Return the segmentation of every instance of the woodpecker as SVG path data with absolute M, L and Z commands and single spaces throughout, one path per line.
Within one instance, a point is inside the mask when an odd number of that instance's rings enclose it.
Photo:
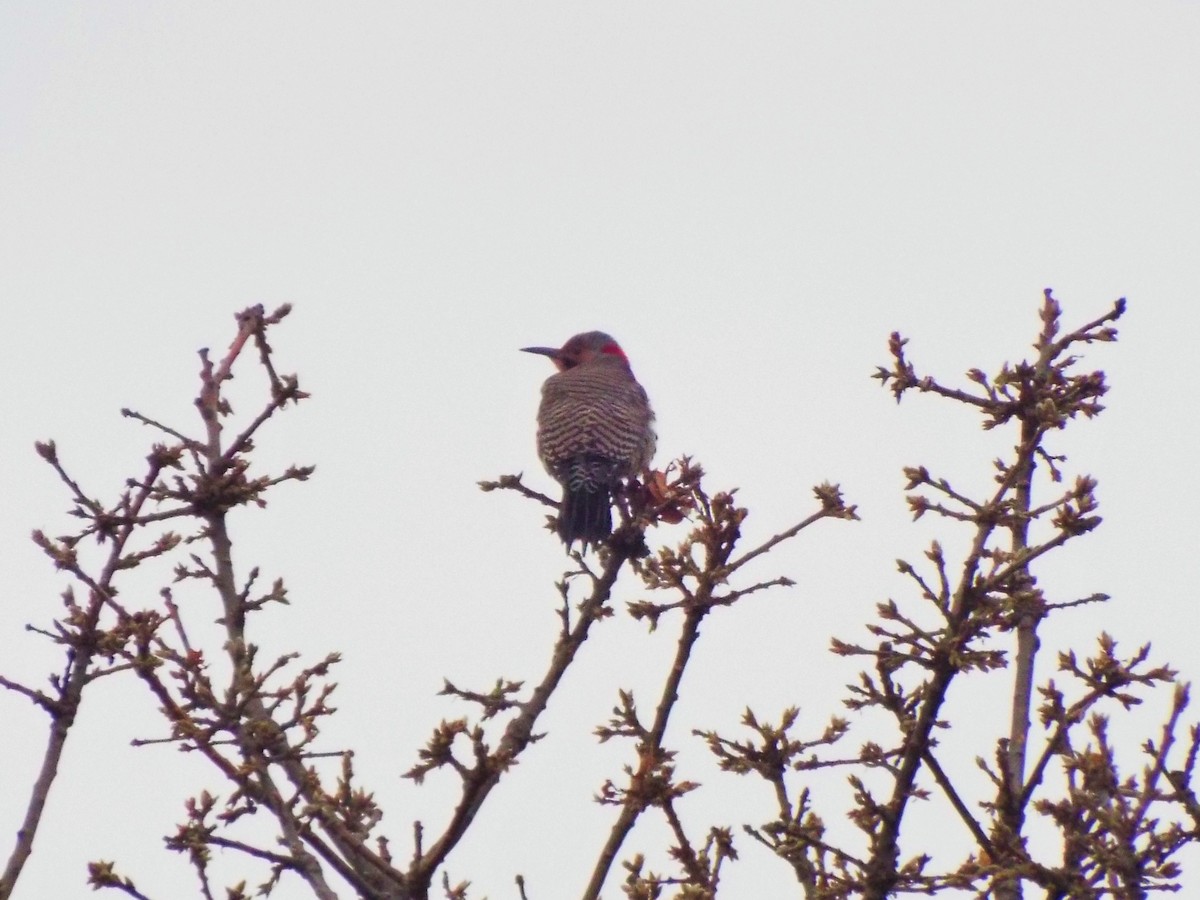
M 537 449 L 544 467 L 564 488 L 558 516 L 558 534 L 568 546 L 579 539 L 585 549 L 612 533 L 611 496 L 621 479 L 634 475 L 650 463 L 657 441 L 652 426 L 654 416 L 645 391 L 634 377 L 628 359 L 617 342 L 606 333 L 594 331 L 575 335 L 560 348 L 528 347 L 522 351 L 549 356 L 559 371 L 544 382 L 537 418 Z

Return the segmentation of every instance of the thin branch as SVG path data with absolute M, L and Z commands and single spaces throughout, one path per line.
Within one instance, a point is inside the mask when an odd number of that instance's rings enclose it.
M 409 878 L 417 884 L 428 884 L 433 874 L 461 839 L 504 772 L 533 739 L 533 729 L 553 693 L 587 637 L 594 622 L 600 618 L 621 569 L 630 557 L 626 544 L 616 540 L 599 578 L 595 578 L 592 592 L 580 606 L 578 618 L 574 626 L 557 640 L 547 671 L 526 702 L 520 705 L 520 713 L 509 722 L 486 770 L 476 772 L 463 785 L 463 793 L 443 833 L 410 868 Z
M 696 604 L 684 616 L 673 662 L 664 683 L 654 720 L 645 739 L 639 743 L 639 767 L 633 778 L 635 782 L 657 765 L 662 756 L 662 744 L 671 713 L 678 698 L 681 681 L 693 648 L 699 637 L 700 626 L 709 608 Z M 645 807 L 642 798 L 634 791 L 627 794 L 617 819 L 611 827 L 609 835 L 593 869 L 592 875 L 583 895 L 584 900 L 597 900 L 622 844 Z
M 525 486 L 522 480 L 523 472 L 516 475 L 503 475 L 494 481 L 483 480 L 477 483 L 480 489 L 485 492 L 490 492 L 496 490 L 512 490 L 527 498 L 535 500 L 544 505 L 557 508 L 559 504 L 553 498 Z
M 785 531 L 775 535 L 728 564 L 725 568 L 726 574 L 731 574 L 739 569 L 752 560 L 768 552 L 776 546 L 796 536 L 803 530 L 816 522 L 834 515 L 830 510 L 822 509 L 812 514 Z
M 930 751 L 926 750 L 924 756 L 925 763 L 945 796 L 973 836 L 978 846 L 992 858 L 997 858 L 996 850 L 991 841 L 960 796 L 942 767 Z
M 174 438 L 187 448 L 198 451 L 203 451 L 203 444 L 160 422 L 144 415 L 138 411 L 123 407 L 120 411 L 122 416 L 134 419 L 146 425 L 154 428 Z
M 6 689 L 25 696 L 33 703 L 54 715 L 59 709 L 57 702 L 45 694 L 0 675 L 0 686 Z

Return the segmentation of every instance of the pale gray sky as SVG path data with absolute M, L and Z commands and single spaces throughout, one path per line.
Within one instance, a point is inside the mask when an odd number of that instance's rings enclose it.
M 690 727 L 732 729 L 747 700 L 765 715 L 799 702 L 813 728 L 833 711 L 855 669 L 825 652 L 831 635 L 862 638 L 861 618 L 883 597 L 911 598 L 893 566 L 948 530 L 934 522 L 907 524 L 900 466 L 921 461 L 976 490 L 1005 441 L 982 435 L 966 411 L 911 396 L 899 410 L 867 375 L 885 359 L 887 333 L 902 329 L 918 364 L 948 379 L 1022 355 L 1036 331 L 1041 289 L 1052 286 L 1074 325 L 1129 297 L 1118 345 L 1094 347 L 1088 361 L 1111 375 L 1110 411 L 1060 442 L 1072 469 L 1097 475 L 1106 523 L 1041 572 L 1058 600 L 1106 590 L 1113 603 L 1064 616 L 1044 633 L 1047 646 L 1086 649 L 1101 628 L 1154 650 L 1196 678 L 1197 410 L 1193 388 L 1200 280 L 1200 5 L 1147 3 L 357 4 L 7 4 L 0 12 L 0 371 L 4 383 L 0 631 L 3 672 L 39 679 L 55 657 L 21 627 L 49 621 L 62 586 L 28 538 L 30 529 L 67 530 L 66 497 L 31 446 L 49 436 L 90 492 L 111 498 L 140 462 L 149 433 L 118 417 L 123 405 L 193 429 L 198 346 L 222 347 L 233 334 L 231 313 L 252 303 L 297 307 L 275 339 L 278 358 L 315 396 L 263 440 L 264 460 L 317 464 L 312 483 L 283 489 L 267 511 L 237 516 L 239 561 L 288 578 L 294 606 L 270 614 L 269 649 L 345 652 L 331 746 L 357 745 L 360 773 L 384 802 L 395 847 L 405 846 L 414 817 L 436 826 L 448 807 L 447 779 L 417 789 L 399 779 L 437 719 L 466 711 L 434 696 L 443 675 L 475 688 L 540 673 L 548 654 L 562 553 L 531 504 L 476 491 L 475 480 L 520 470 L 549 490 L 533 451 L 533 416 L 547 363 L 515 351 L 600 327 L 622 341 L 659 414 L 659 463 L 686 451 L 705 463 L 712 487 L 740 486 L 750 539 L 766 537 L 811 511 L 810 484 L 839 480 L 865 521 L 827 524 L 761 566 L 760 575 L 789 574 L 799 585 L 715 616 L 705 632 L 673 737 L 685 745 Z M 494 898 L 513 897 L 512 873 L 523 872 L 540 899 L 577 895 L 612 817 L 589 797 L 630 753 L 590 738 L 622 686 L 649 693 L 669 662 L 669 633 L 650 637 L 622 617 L 598 630 L 545 723 L 552 734 L 498 790 L 450 870 Z M 129 731 L 161 733 L 146 696 L 101 683 L 75 733 L 20 897 L 85 897 L 85 861 L 112 858 L 153 897 L 191 892 L 186 862 L 159 850 L 189 791 L 221 783 L 169 749 L 129 749 Z M 4 696 L 0 829 L 11 834 L 44 734 L 43 716 Z M 683 808 L 735 826 L 768 818 L 769 796 L 718 773 L 691 744 L 685 774 L 711 784 L 719 805 Z M 743 837 L 744 861 L 727 871 L 730 897 L 795 897 L 786 869 Z M 654 829 L 636 833 L 626 851 L 657 845 Z M 984 707 L 975 697 L 951 696 L 952 708 Z M 964 739 L 966 759 L 990 747 Z

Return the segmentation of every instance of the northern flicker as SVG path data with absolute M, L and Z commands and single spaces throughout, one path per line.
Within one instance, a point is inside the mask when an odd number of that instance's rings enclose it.
M 578 539 L 586 546 L 606 538 L 612 531 L 611 496 L 621 479 L 635 474 L 648 465 L 654 453 L 656 438 L 652 425 L 654 417 L 646 393 L 632 373 L 627 357 L 613 337 L 595 330 L 571 337 L 561 348 L 529 347 L 522 350 L 550 357 L 559 371 L 544 382 L 537 420 L 537 451 L 548 472 L 563 486 L 558 518 L 558 534 L 568 546 Z

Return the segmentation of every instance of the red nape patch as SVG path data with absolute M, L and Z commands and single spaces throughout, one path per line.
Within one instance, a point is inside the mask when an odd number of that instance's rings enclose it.
M 608 343 L 601 350 L 601 354 L 615 356 L 628 362 L 628 360 L 622 349 L 615 343 Z

